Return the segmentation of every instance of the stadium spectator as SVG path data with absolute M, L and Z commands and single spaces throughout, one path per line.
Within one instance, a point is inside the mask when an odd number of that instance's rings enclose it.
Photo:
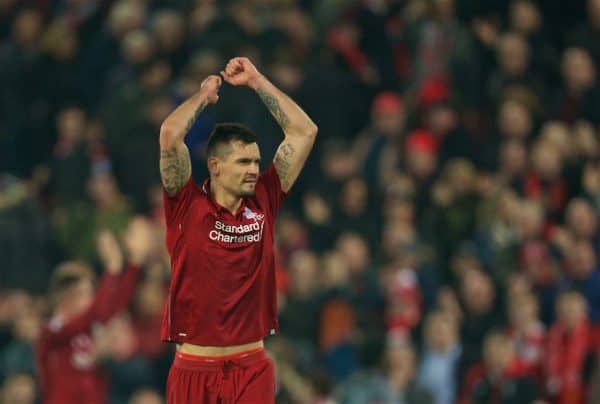
M 526 292 L 525 293 L 512 296 L 508 302 L 508 324 L 505 333 L 513 343 L 516 355 L 523 365 L 528 376 L 533 378 L 540 383 L 543 379 L 543 361 L 546 351 L 546 330 L 544 326 L 538 318 L 538 304 L 535 296 Z
M 557 319 L 548 332 L 546 364 L 546 388 L 548 395 L 558 403 L 585 403 L 584 367 L 589 356 L 589 324 L 586 317 L 587 311 L 587 305 L 582 295 L 576 292 L 566 292 L 561 294 L 557 302 Z
M 492 402 L 505 403 L 516 403 L 523 404 L 533 402 L 537 396 L 537 389 L 534 379 L 529 376 L 525 367 L 516 355 L 512 341 L 506 336 L 498 332 L 491 332 L 485 338 L 482 356 L 482 362 L 473 366 L 466 375 L 462 389 L 460 403 L 488 403 Z
M 429 314 L 425 320 L 425 326 L 424 336 L 425 346 L 423 350 L 418 379 L 421 385 L 429 389 L 433 394 L 435 404 L 450 404 L 454 402 L 458 390 L 457 381 L 458 364 L 462 349 L 459 342 L 458 327 L 456 319 L 440 311 L 434 311 Z
M 340 389 L 340 402 L 346 404 L 371 402 L 394 403 L 401 400 L 408 404 L 428 404 L 434 402 L 430 391 L 419 384 L 416 380 L 417 366 L 415 349 L 406 342 L 390 342 L 386 349 L 383 360 L 382 372 L 375 372 L 357 375 L 346 382 Z

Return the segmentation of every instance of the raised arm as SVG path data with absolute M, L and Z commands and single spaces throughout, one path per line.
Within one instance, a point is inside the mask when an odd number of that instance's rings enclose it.
M 109 317 L 125 309 L 133 299 L 134 293 L 138 284 L 142 269 L 147 262 L 153 251 L 155 243 L 152 224 L 149 220 L 139 215 L 130 220 L 126 231 L 123 236 L 123 242 L 127 256 L 127 264 L 121 277 L 116 298 L 112 303 L 111 313 L 109 313 Z
M 218 101 L 218 93 L 221 83 L 221 78 L 215 75 L 211 75 L 203 81 L 199 90 L 171 113 L 161 125 L 160 136 L 160 170 L 163 186 L 169 195 L 175 195 L 191 177 L 191 162 L 188 147 L 184 144 L 184 139 L 199 115 L 206 107 Z
M 288 192 L 299 175 L 313 146 L 318 128 L 303 110 L 290 98 L 276 87 L 264 76 L 254 66 L 247 58 L 239 57 L 230 60 L 225 69 L 221 74 L 226 82 L 233 85 L 245 85 L 255 90 L 265 105 L 281 127 L 285 136 L 274 157 L 274 163 L 284 192 Z
M 94 323 L 104 323 L 116 314 L 126 308 L 132 299 L 141 273 L 141 269 L 152 250 L 152 240 L 151 225 L 147 220 L 140 217 L 136 217 L 130 221 L 125 236 L 125 244 L 128 257 L 128 264 L 124 265 L 124 255 L 114 234 L 108 231 L 102 231 L 97 240 L 97 250 L 105 272 L 97 289 L 94 294 L 94 298 L 90 307 L 79 315 L 66 321 L 56 318 L 50 321 L 49 326 L 45 329 L 43 339 L 45 346 L 50 346 L 63 343 L 79 333 L 87 332 Z

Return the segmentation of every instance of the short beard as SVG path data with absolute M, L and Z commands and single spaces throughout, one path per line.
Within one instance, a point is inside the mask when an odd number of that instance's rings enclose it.
M 241 191 L 238 194 L 239 197 L 245 197 L 254 196 L 255 194 L 255 189 L 248 191 L 239 190 Z

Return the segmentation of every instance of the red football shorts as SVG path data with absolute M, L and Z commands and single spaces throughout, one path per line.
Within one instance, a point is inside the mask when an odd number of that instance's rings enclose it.
M 265 404 L 274 403 L 275 387 L 274 365 L 264 349 L 260 349 L 242 352 L 234 355 L 216 358 L 199 356 L 177 352 L 167 380 L 167 404 Z

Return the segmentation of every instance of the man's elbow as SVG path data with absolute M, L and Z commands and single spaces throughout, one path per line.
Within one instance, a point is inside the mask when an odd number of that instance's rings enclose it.
M 311 122 L 308 128 L 307 129 L 307 135 L 311 137 L 316 137 L 317 133 L 318 133 L 318 129 L 317 125 L 312 122 Z
M 161 149 L 171 149 L 175 143 L 175 132 L 172 127 L 165 123 L 161 124 L 159 140 Z

